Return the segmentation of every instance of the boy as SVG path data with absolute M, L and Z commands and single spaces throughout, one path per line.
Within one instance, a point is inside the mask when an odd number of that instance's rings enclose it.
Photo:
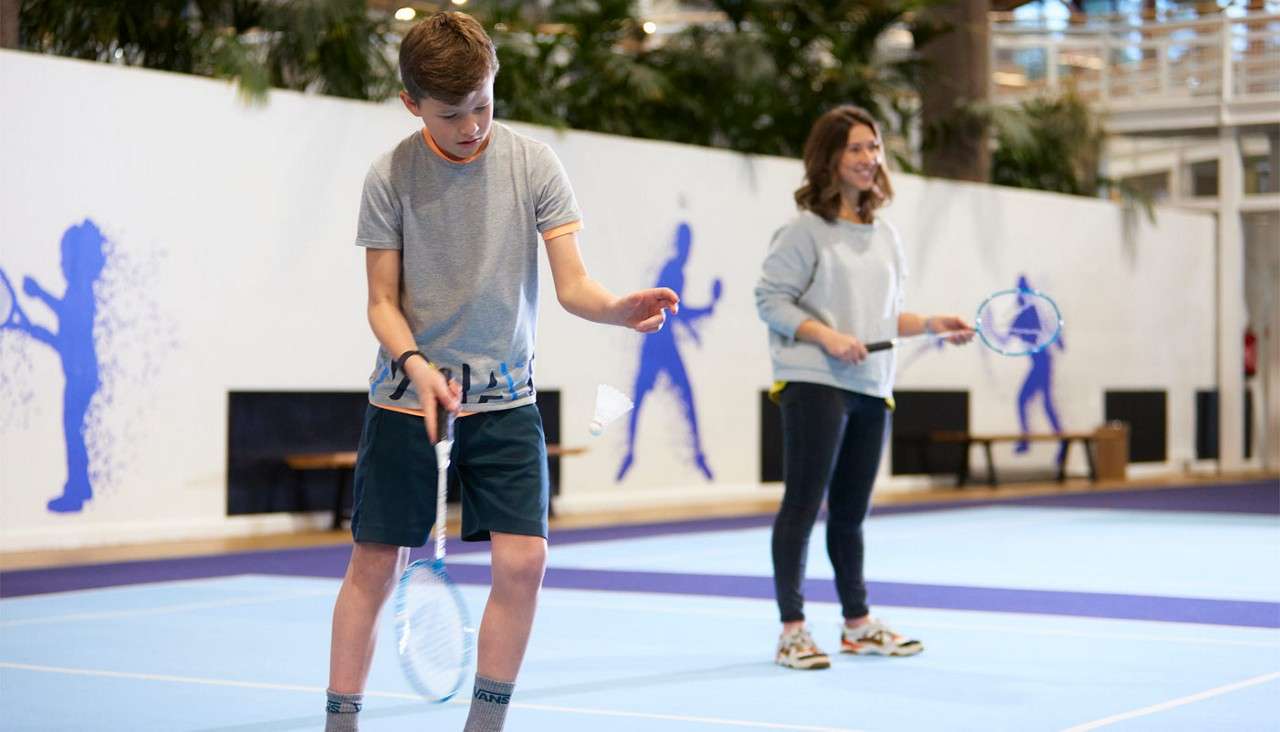
M 356 243 L 366 248 L 369 323 L 381 346 L 373 373 L 356 474 L 353 553 L 334 610 L 326 730 L 355 730 L 375 643 L 378 614 L 408 560 L 408 547 L 424 545 L 434 521 L 436 403 L 458 413 L 453 460 L 462 484 L 464 541 L 491 540 L 492 586 L 478 634 L 477 674 L 465 731 L 500 730 L 527 643 L 546 562 L 548 488 L 545 443 L 532 380 L 537 300 L 538 249 L 546 247 L 558 300 L 567 311 L 588 320 L 655 333 L 679 304 L 675 292 L 659 287 L 616 298 L 587 275 L 576 242 L 582 219 L 565 173 L 551 149 L 492 121 L 492 90 L 498 62 L 492 41 L 474 18 L 449 11 L 425 19 L 407 34 L 400 49 L 403 104 L 425 126 L 373 163 L 365 182 Z M 447 367 L 460 381 L 447 381 L 440 371 Z

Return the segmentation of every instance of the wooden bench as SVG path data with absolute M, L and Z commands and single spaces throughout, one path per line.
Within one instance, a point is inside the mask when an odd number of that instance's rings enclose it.
M 1058 442 L 1061 446 L 1058 463 L 1057 480 L 1063 483 L 1066 479 L 1066 463 L 1072 442 L 1080 442 L 1083 446 L 1088 466 L 1090 480 L 1096 482 L 1098 478 L 1094 456 L 1096 432 L 1069 432 L 1042 434 L 980 434 L 958 431 L 937 431 L 930 434 L 929 439 L 934 444 L 962 444 L 962 456 L 956 472 L 957 487 L 962 487 L 968 483 L 970 476 L 970 455 L 973 444 L 982 444 L 988 467 L 988 483 L 994 487 L 998 481 L 991 446 L 997 442 Z
M 318 470 L 328 470 L 335 471 L 336 478 L 335 499 L 331 528 L 335 530 L 340 529 L 342 524 L 344 500 L 348 492 L 347 487 L 352 484 L 353 473 L 357 458 L 357 451 L 338 451 L 334 452 L 298 453 L 285 455 L 284 461 L 287 467 L 298 473 L 299 481 L 303 472 Z
M 341 528 L 344 516 L 343 509 L 349 490 L 353 490 L 353 474 L 357 459 L 357 451 L 331 451 L 333 452 L 295 453 L 285 455 L 284 460 L 286 466 L 300 475 L 308 471 L 323 470 L 335 471 L 336 478 L 335 495 L 331 528 L 336 530 Z M 547 444 L 547 457 L 559 457 L 579 455 L 586 452 L 586 447 L 567 447 L 557 444 Z

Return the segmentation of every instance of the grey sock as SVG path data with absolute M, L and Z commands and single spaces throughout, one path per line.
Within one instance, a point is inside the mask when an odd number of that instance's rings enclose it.
M 342 694 L 327 689 L 326 719 L 325 732 L 358 732 L 358 714 L 362 707 L 363 694 Z
M 501 732 L 514 687 L 514 682 L 505 682 L 488 679 L 477 674 L 468 716 L 463 732 Z

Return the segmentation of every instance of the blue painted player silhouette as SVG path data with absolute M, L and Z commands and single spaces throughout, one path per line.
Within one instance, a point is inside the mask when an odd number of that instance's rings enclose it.
M 1056 408 L 1053 401 L 1052 384 L 1052 361 L 1049 347 L 1030 355 L 1031 367 L 1018 394 L 1018 410 L 1021 433 L 1028 434 L 1028 409 L 1032 399 L 1039 395 L 1047 418 L 1055 434 L 1062 431 Z M 1038 312 L 1032 307 L 1025 307 L 1012 322 L 1011 330 L 1014 336 L 1034 344 L 1043 326 Z M 1027 440 L 1021 440 L 1015 444 L 1015 453 L 1028 452 L 1029 446 Z M 1031 289 L 1025 276 L 1019 276 L 1017 288 L 1022 291 Z M 1060 333 L 1055 343 L 1060 350 L 1066 349 Z M 1019 306 L 1026 304 L 1020 296 L 1018 302 Z
M 93 288 L 106 264 L 103 236 L 95 224 L 87 219 L 81 224 L 72 226 L 64 233 L 61 243 L 61 266 L 67 285 L 63 297 L 57 298 L 30 276 L 23 278 L 23 292 L 44 303 L 54 314 L 57 324 L 53 331 L 31 322 L 19 304 L 7 276 L 0 269 L 0 280 L 12 299 L 9 314 L 1 327 L 19 331 L 50 347 L 59 355 L 64 376 L 63 424 L 66 447 L 67 477 L 62 494 L 48 501 L 48 510 L 56 512 L 78 512 L 93 494 L 89 473 L 89 459 L 85 436 L 86 418 L 90 403 L 100 385 L 99 366 L 94 344 L 94 324 L 97 307 Z
M 695 343 L 701 344 L 695 323 L 712 314 L 722 292 L 722 281 L 717 277 L 713 282 L 711 302 L 706 307 L 698 308 L 682 306 L 678 314 L 671 317 L 668 327 L 647 336 L 643 341 L 640 357 L 640 364 L 633 391 L 634 410 L 630 411 L 627 452 L 618 471 L 616 480 L 621 481 L 633 465 L 637 422 L 644 399 L 655 386 L 660 375 L 666 374 L 680 399 L 691 434 L 695 465 L 709 481 L 714 477 L 701 446 L 691 385 L 677 345 L 675 329 L 682 326 Z M 692 235 L 688 224 L 681 221 L 676 231 L 674 256 L 665 262 L 654 286 L 673 289 L 683 302 L 683 290 L 685 282 L 684 268 L 690 254 Z

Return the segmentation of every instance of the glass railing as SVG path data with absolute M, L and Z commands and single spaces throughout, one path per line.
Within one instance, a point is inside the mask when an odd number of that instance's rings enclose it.
M 1095 20 L 1053 28 L 996 20 L 992 21 L 992 98 L 998 102 L 1011 102 L 1041 94 L 1055 94 L 1071 87 L 1082 97 L 1105 106 L 1160 106 L 1186 101 L 1224 101 L 1280 97 L 1280 14 L 1256 14 L 1239 17 L 1224 17 L 1178 22 L 1144 22 L 1118 18 L 1100 22 Z

